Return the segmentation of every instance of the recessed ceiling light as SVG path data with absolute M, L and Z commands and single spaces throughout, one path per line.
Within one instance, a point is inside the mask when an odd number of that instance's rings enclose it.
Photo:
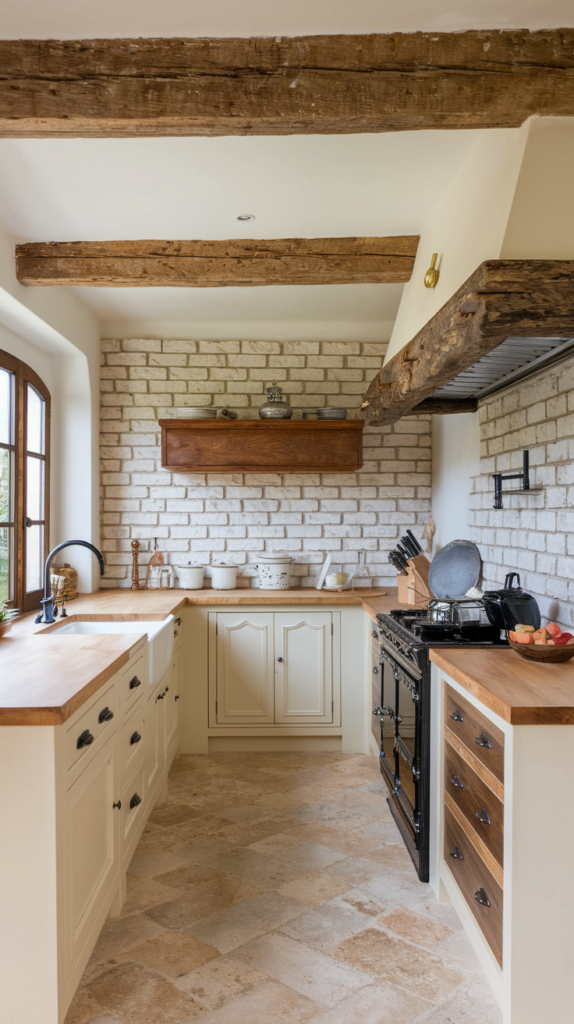
M 255 215 L 249 213 L 244 214 L 239 215 L 235 218 L 239 221 L 250 221 L 255 219 Z

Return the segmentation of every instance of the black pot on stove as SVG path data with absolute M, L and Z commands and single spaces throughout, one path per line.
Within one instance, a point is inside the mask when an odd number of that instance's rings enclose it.
M 506 575 L 504 588 L 496 591 L 486 591 L 483 595 L 483 601 L 490 623 L 500 629 L 513 630 L 518 623 L 532 626 L 536 629 L 540 628 L 541 618 L 539 607 L 535 598 L 531 595 L 524 592 L 520 585 L 520 577 L 518 573 L 512 572 Z M 517 582 L 515 587 L 513 583 L 515 577 Z

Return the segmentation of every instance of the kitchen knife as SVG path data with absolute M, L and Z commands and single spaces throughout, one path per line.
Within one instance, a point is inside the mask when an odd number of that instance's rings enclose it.
M 388 561 L 396 568 L 400 575 L 407 575 L 407 572 L 399 562 L 398 557 L 393 551 L 388 553 Z
M 417 549 L 417 553 L 423 553 L 423 549 L 418 540 L 409 528 L 405 531 Z
M 408 536 L 402 536 L 401 539 L 401 543 L 408 553 L 410 558 L 416 557 L 419 553 L 417 549 Z
M 397 562 L 405 571 L 408 570 L 408 561 L 397 549 L 393 553 Z
M 413 557 L 408 549 L 401 543 L 397 543 L 396 550 L 401 554 L 403 558 L 407 561 Z

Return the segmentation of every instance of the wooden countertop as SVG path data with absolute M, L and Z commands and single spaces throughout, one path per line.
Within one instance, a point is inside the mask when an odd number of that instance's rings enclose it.
M 430 660 L 449 675 L 488 708 L 513 725 L 574 725 L 574 659 L 561 665 L 529 661 L 510 649 L 487 650 L 454 648 L 456 649 L 431 649 Z
M 145 634 L 137 634 L 137 619 L 162 619 L 171 614 L 176 614 L 186 605 L 204 605 L 225 607 L 273 605 L 360 606 L 375 620 L 377 612 L 385 612 L 397 605 L 396 588 L 337 591 L 318 591 L 312 588 L 274 591 L 246 588 L 232 591 L 182 589 L 133 591 L 127 589 L 107 590 L 80 596 L 68 605 L 68 621 L 105 618 L 134 620 L 134 634 L 107 634 L 58 637 L 58 623 L 48 627 L 34 622 L 37 611 L 14 620 L 10 633 L 0 640 L 0 725 L 54 725 L 66 721 L 77 709 L 127 662 L 134 651 L 145 642 Z

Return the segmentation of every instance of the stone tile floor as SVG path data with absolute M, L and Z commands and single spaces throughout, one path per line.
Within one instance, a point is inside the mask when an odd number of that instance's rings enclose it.
M 375 758 L 358 755 L 261 753 L 178 757 L 171 771 L 168 801 L 153 812 L 130 865 L 127 899 L 120 917 L 106 923 L 64 1024 L 304 1024 L 500 1024 L 501 1017 L 452 906 L 438 903 L 428 885 L 420 884 L 386 804 L 386 789 Z

